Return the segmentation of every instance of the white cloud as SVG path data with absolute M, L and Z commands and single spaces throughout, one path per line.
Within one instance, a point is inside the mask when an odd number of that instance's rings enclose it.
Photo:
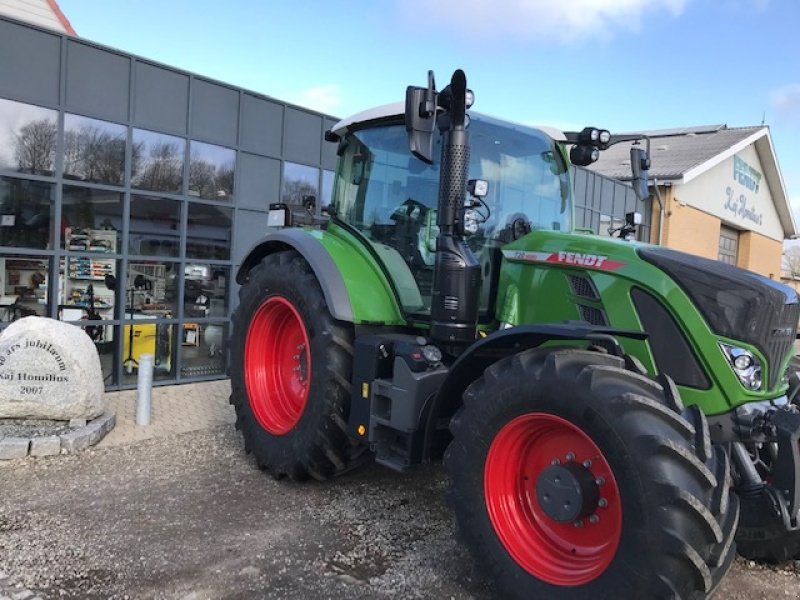
M 674 17 L 680 15 L 689 0 L 549 0 L 435 0 L 399 0 L 399 10 L 410 18 L 436 20 L 439 25 L 462 30 L 478 42 L 487 35 L 494 37 L 509 35 L 522 39 L 539 39 L 564 42 L 585 39 L 607 38 L 618 30 L 637 30 L 646 14 L 666 12 Z
M 323 85 L 306 89 L 296 93 L 288 95 L 288 100 L 293 103 L 297 104 L 316 111 L 328 114 L 336 114 L 343 104 L 340 89 L 338 85 Z
M 771 95 L 771 105 L 775 112 L 776 118 L 779 122 L 800 125 L 800 83 L 795 83 L 780 88 L 773 91 Z

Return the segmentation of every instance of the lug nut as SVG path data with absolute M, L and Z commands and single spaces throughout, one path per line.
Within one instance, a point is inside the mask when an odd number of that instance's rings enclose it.
M 595 483 L 597 486 L 601 486 L 605 484 L 605 480 L 603 477 L 599 477 L 595 479 Z
M 605 508 L 608 506 L 608 502 L 607 499 L 603 498 L 600 498 L 598 502 L 598 506 L 601 508 Z
M 551 465 L 555 466 L 560 464 L 560 460 L 557 458 L 553 458 L 551 461 Z
M 590 516 L 589 519 L 590 524 L 595 525 L 600 521 L 599 517 L 596 515 L 594 514 Z
M 587 459 L 582 463 L 584 467 L 588 469 L 591 468 L 592 464 L 591 460 Z
M 583 521 L 581 520 L 577 520 L 573 522 L 574 527 L 579 528 L 583 527 Z
M 575 459 L 575 453 L 573 452 L 568 452 L 566 456 L 566 460 L 569 461 L 574 461 Z

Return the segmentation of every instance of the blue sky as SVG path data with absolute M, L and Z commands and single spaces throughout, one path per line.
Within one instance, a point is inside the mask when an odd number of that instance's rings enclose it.
M 589 124 L 620 131 L 725 123 L 731 126 L 769 124 L 788 193 L 800 228 L 800 2 L 796 0 L 352 0 L 331 1 L 183 0 L 59 0 L 59 5 L 80 37 L 341 117 L 372 106 L 402 99 L 406 84 L 424 85 L 427 69 L 434 69 L 441 88 L 455 68 L 463 68 L 482 112 L 522 122 L 576 128 Z

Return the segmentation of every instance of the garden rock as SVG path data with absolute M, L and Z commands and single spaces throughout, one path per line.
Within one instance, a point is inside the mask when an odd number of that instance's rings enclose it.
M 69 420 L 74 419 L 92 419 L 104 413 L 104 383 L 98 354 L 89 336 L 79 327 L 42 317 L 27 317 L 11 323 L 0 335 L 0 418 Z

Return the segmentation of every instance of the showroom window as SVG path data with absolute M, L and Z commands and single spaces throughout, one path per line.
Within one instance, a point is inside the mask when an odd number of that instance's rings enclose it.
M 185 146 L 185 140 L 177 137 L 134 128 L 132 137 L 131 160 L 131 184 L 134 188 L 173 193 L 180 193 L 182 189 Z
M 0 258 L 0 313 L 0 323 L 7 323 L 28 316 L 46 316 L 48 311 L 50 259 L 36 256 L 14 255 L 5 255 Z
M 125 153 L 127 130 L 125 126 L 71 114 L 64 114 L 64 142 L 63 173 L 65 178 L 95 183 L 113 185 L 122 185 L 124 181 L 125 167 Z
M 136 195 L 131 195 L 130 218 L 128 245 L 128 252 L 134 255 L 178 257 L 180 252 L 180 236 L 181 208 L 184 201 L 166 198 Z
M 52 249 L 54 210 L 55 184 L 10 177 L 0 177 L 0 246 L 36 249 Z
M 231 248 L 232 216 L 232 209 L 220 206 L 188 202 L 186 258 L 225 260 L 229 260 Z
M 14 170 L 23 173 L 50 176 L 54 173 L 58 129 L 57 120 L 57 111 L 0 98 L 0 169 Z
M 64 185 L 61 225 L 62 229 L 62 248 L 72 251 L 99 253 L 117 253 L 121 251 L 123 211 L 123 194 L 119 192 L 74 186 Z
M 235 164 L 235 152 L 231 149 L 194 141 L 190 141 L 190 157 L 188 195 L 205 199 L 232 201 Z

